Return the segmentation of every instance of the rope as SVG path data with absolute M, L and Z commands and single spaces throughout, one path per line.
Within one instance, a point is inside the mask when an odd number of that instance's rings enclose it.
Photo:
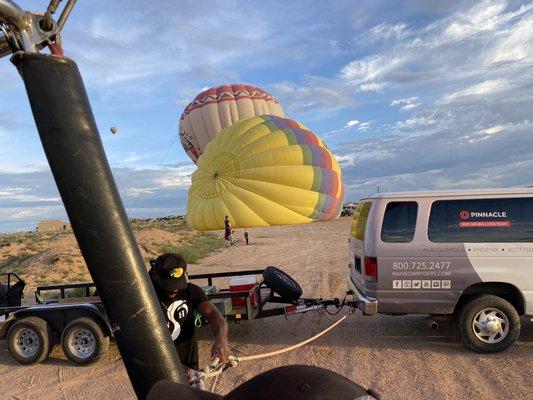
M 191 370 L 189 372 L 189 377 L 191 386 L 196 387 L 202 390 L 205 390 L 205 379 L 214 378 L 210 391 L 214 393 L 219 375 L 228 368 L 236 366 L 239 362 L 262 359 L 282 354 L 294 350 L 307 344 L 319 338 L 334 328 L 342 322 L 355 311 L 353 309 L 338 320 L 317 334 L 308 339 L 289 347 L 271 352 L 248 356 L 238 357 L 230 356 L 228 362 L 220 363 L 218 358 L 214 359 L 211 364 L 205 367 L 201 371 Z

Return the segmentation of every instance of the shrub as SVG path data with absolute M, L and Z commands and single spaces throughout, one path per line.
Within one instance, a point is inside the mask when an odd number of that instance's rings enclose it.
M 202 259 L 211 253 L 216 251 L 224 247 L 224 240 L 212 234 L 197 234 L 199 235 L 189 236 L 186 240 L 187 244 L 176 246 L 164 246 L 159 250 L 163 253 L 173 253 L 180 254 L 189 264 L 197 264 Z

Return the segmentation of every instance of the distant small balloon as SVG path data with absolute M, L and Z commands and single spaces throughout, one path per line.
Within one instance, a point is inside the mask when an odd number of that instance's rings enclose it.
M 118 129 L 119 128 L 113 127 L 111 127 L 110 130 L 113 135 L 117 133 Z

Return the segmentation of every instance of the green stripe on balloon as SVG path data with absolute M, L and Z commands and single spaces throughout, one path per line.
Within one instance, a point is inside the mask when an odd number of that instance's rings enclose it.
M 320 189 L 322 185 L 322 178 L 323 180 L 322 172 L 321 168 L 314 166 L 313 167 L 313 182 L 311 190 L 316 192 L 320 192 Z

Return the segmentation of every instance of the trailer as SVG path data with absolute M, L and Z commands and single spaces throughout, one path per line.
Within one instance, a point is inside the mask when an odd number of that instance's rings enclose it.
M 60 344 L 68 360 L 80 365 L 88 364 L 97 360 L 108 351 L 109 345 L 114 336 L 114 329 L 110 323 L 103 305 L 99 297 L 94 283 L 86 283 L 40 286 L 34 291 L 35 304 L 23 305 L 21 300 L 25 283 L 18 275 L 12 273 L 0 274 L 6 278 L 7 285 L 3 285 L 4 298 L 11 301 L 0 301 L 0 314 L 3 321 L 0 327 L 0 340 L 6 339 L 9 353 L 20 364 L 30 364 L 42 362 L 48 357 L 56 344 Z M 207 297 L 229 321 L 237 322 L 283 315 L 288 316 L 329 307 L 357 306 L 356 302 L 337 299 L 301 298 L 302 290 L 299 284 L 280 269 L 275 267 L 261 269 L 189 275 L 189 279 L 202 287 Z M 244 276 L 255 277 L 255 283 L 246 290 L 236 291 L 219 283 L 231 278 Z M 195 320 L 198 326 L 208 323 L 198 315 Z

